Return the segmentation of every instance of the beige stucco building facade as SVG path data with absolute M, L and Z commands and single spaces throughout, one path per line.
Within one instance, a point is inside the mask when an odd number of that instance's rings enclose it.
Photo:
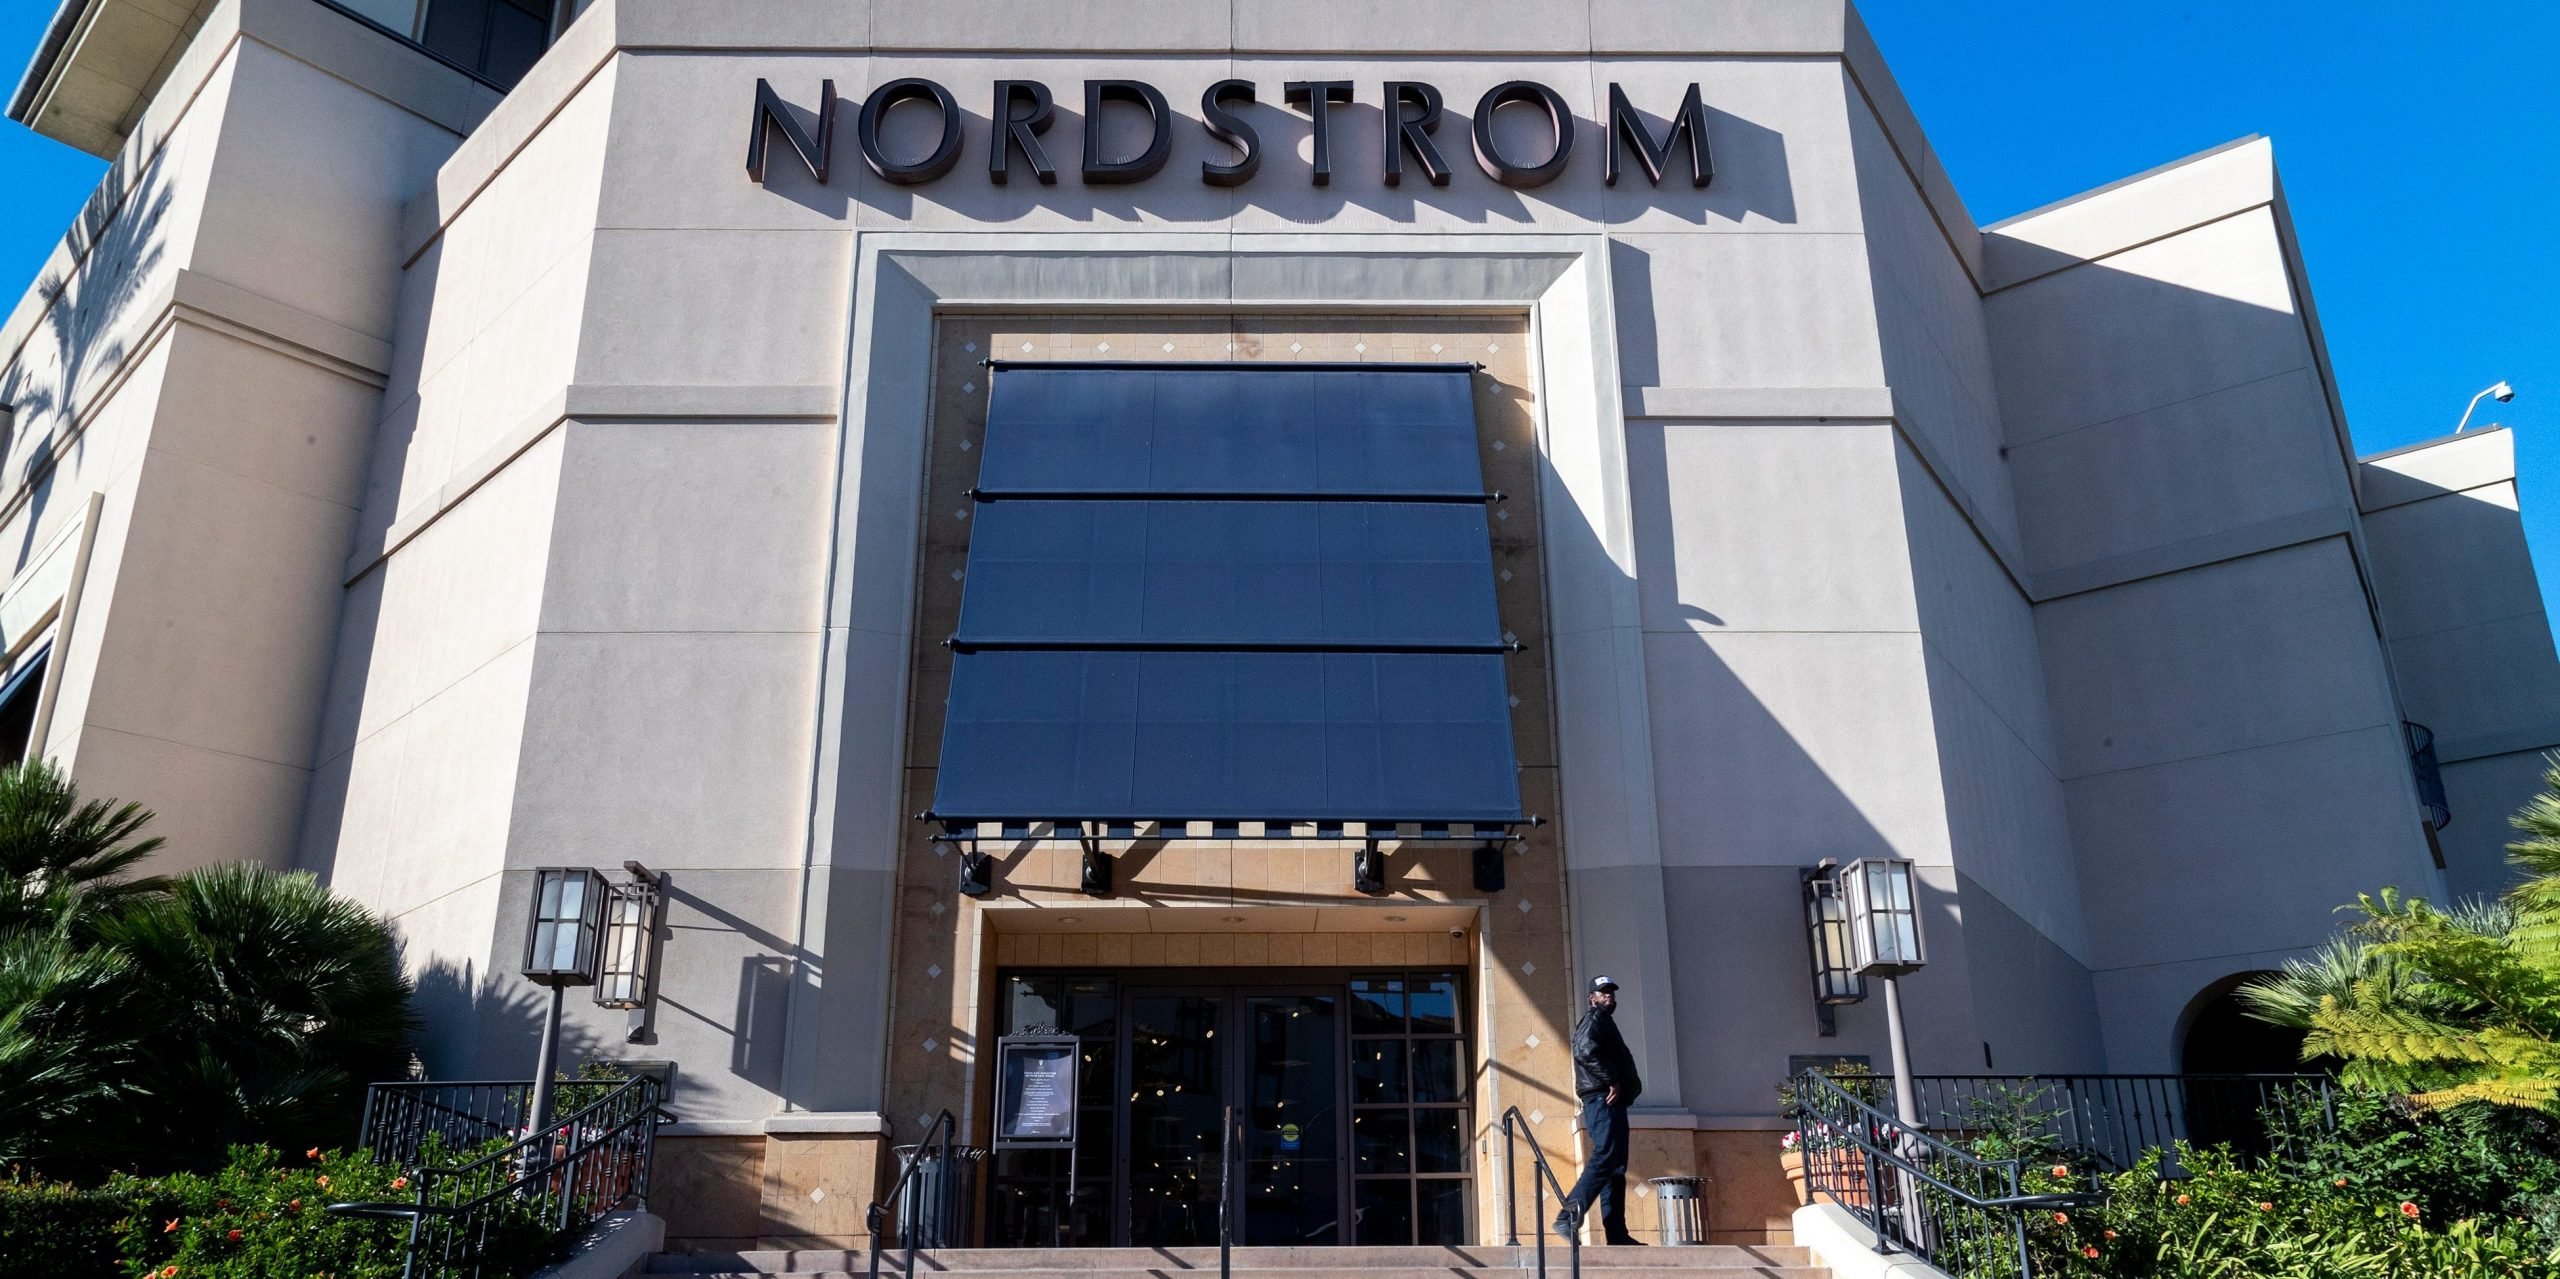
M 1932 962 L 1907 982 L 1916 1069 L 1932 1073 L 2176 1072 L 2200 1008 L 2333 932 L 2335 905 L 2388 883 L 2430 898 L 2495 888 L 2505 824 L 2560 738 L 2560 670 L 2522 541 L 2512 449 L 2495 429 L 2363 460 L 2352 449 L 2269 143 L 2252 138 L 1989 228 L 1973 223 L 1853 9 L 1841 1 L 1416 4 L 598 0 L 575 14 L 509 0 L 69 0 L 11 107 L 16 119 L 116 163 L 0 335 L 2 647 L 29 677 L 23 747 L 159 814 L 170 868 L 234 859 L 310 870 L 395 922 L 418 983 L 436 1077 L 504 1077 L 529 1070 L 540 1006 L 515 970 L 532 868 L 644 862 L 669 885 L 659 998 L 639 1043 L 626 1013 L 578 1008 L 568 1056 L 673 1063 L 658 1207 L 693 1246 L 854 1241 L 887 1155 L 945 1109 L 986 1140 L 998 1037 L 1083 1014 L 1129 1072 L 1156 999 L 1233 1033 L 1272 999 L 1334 1021 L 1337 1231 L 1498 1237 L 1502 1113 L 1516 1105 L 1549 1153 L 1578 1159 L 1566 1034 L 1591 976 L 1616 976 L 1643 1075 L 1634 1171 L 1707 1175 L 1716 1236 L 1755 1243 L 1787 1229 L 1775 1089 L 1797 1058 L 1885 1055 L 1875 1001 L 1816 1017 L 1800 895 L 1806 868 L 1873 855 L 1920 864 Z M 1479 465 L 1499 503 L 1489 542 L 1523 822 L 1490 889 L 1468 845 L 1389 842 L 1382 891 L 1354 886 L 1352 838 L 1113 836 L 1110 894 L 1086 893 L 1076 839 L 988 837 L 989 891 L 961 894 L 958 848 L 930 821 L 993 360 L 1226 365 L 1472 363 Z M 1129 1169 L 1144 1135 L 1110 1076 L 1096 1103 L 1115 1135 L 1081 1239 L 1149 1239 Z M 1429 82 L 1445 102 L 1438 185 L 1382 107 L 1389 82 Z M 989 1161 L 987 1231 L 1058 1229 L 1003 1207 L 1066 1173 L 1019 1152 Z M 988 106 L 1014 80 L 1053 92 L 1044 183 Z M 1103 79 L 1161 91 L 1166 162 L 1136 182 L 1087 178 L 1149 149 L 1144 109 L 1085 97 Z M 1359 1071 L 1457 1052 L 1456 1096 Z M 1208 127 L 1217 103 L 1257 131 L 1259 171 L 1225 184 L 1243 150 Z M 1696 87 L 1700 146 L 1643 161 Z M 466 3 L 541 34 L 456 44 Z M 911 77 L 948 89 L 947 119 L 926 95 L 863 115 L 879 87 Z M 1490 95 L 1521 80 L 1552 93 L 1572 142 L 1539 109 Z M 1337 81 L 1321 185 L 1311 106 Z

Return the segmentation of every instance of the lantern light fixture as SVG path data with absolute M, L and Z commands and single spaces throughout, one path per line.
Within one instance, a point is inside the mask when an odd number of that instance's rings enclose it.
M 1865 979 L 1855 968 L 1850 935 L 1850 917 L 1836 863 L 1828 860 L 1803 874 L 1803 901 L 1810 953 L 1812 978 L 1818 1006 L 1823 1007 L 1827 1024 L 1829 1007 L 1863 1001 L 1867 994 Z
M 535 870 L 534 899 L 527 930 L 523 975 L 532 982 L 555 989 L 571 985 L 592 985 L 596 979 L 609 885 L 600 871 L 584 867 L 548 867 Z
M 1849 863 L 1839 873 L 1847 911 L 1852 970 L 1861 975 L 1894 978 L 1925 966 L 1913 862 L 1904 859 L 1864 858 Z
M 653 991 L 663 900 L 659 877 L 635 860 L 624 864 L 633 877 L 632 882 L 612 885 L 607 893 L 601 963 L 594 993 L 595 1004 L 607 1009 L 638 1010 L 648 1007 Z

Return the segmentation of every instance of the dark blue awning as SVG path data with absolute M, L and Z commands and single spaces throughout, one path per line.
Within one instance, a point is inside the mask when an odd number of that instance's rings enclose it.
M 1469 369 L 1465 366 L 998 366 L 994 374 L 932 818 L 950 822 L 1321 822 L 1506 824 L 1522 820 Z

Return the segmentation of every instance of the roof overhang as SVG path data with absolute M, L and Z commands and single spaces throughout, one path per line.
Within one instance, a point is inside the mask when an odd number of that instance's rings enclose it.
M 9 100 L 7 115 L 34 130 L 101 157 L 113 157 L 217 0 L 62 0 Z

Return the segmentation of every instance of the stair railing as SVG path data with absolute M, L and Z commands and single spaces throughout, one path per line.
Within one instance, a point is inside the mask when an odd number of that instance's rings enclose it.
M 941 1110 L 887 1192 L 868 1206 L 865 1220 L 870 1234 L 869 1269 L 870 1279 L 879 1279 L 883 1233 L 892 1213 L 923 1164 L 927 1147 L 935 1145 L 937 1133 L 940 1139 L 936 1152 L 941 1175 L 938 1188 L 942 1199 L 936 1220 L 946 1227 L 957 1219 L 957 1187 L 960 1180 L 951 1162 L 952 1140 L 957 1120 L 947 1108 Z M 902 1230 L 905 1253 L 904 1275 L 911 1279 L 916 1270 L 917 1238 L 925 1222 L 925 1215 L 920 1209 L 913 1214 L 913 1225 Z
M 1520 1246 L 1516 1217 L 1516 1147 L 1520 1139 L 1526 1138 L 1533 1166 L 1534 1221 L 1536 1232 L 1536 1272 L 1539 1279 L 1547 1279 L 1546 1239 L 1550 1228 L 1544 1206 L 1546 1193 L 1552 1189 L 1561 1208 L 1566 1202 L 1566 1193 L 1552 1169 L 1525 1116 L 1513 1105 L 1501 1116 L 1504 1133 L 1504 1204 L 1509 1247 Z M 1579 1229 L 1566 1232 L 1571 1279 L 1581 1279 Z
M 2101 1203 L 2105 1195 L 2095 1190 L 2028 1193 L 2023 1159 L 1988 1160 L 1908 1125 L 1817 1071 L 1798 1076 L 1794 1090 L 1799 1139 L 1810 1189 L 1848 1212 L 1873 1233 L 1878 1254 L 1900 1250 L 1950 1273 L 1970 1273 L 1987 1266 L 2031 1279 L 2034 1273 L 2027 1226 L 2029 1213 Z
M 1235 1160 L 1233 1147 L 1237 1126 L 1235 1107 L 1231 1104 L 1224 1107 L 1221 1140 L 1221 1161 L 1219 1217 L 1220 1279 L 1232 1279 L 1231 1253 L 1232 1245 L 1232 1173 Z

